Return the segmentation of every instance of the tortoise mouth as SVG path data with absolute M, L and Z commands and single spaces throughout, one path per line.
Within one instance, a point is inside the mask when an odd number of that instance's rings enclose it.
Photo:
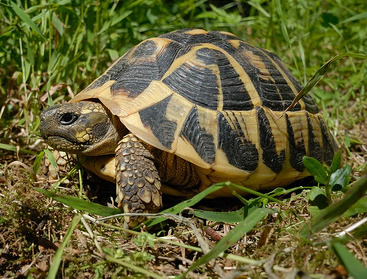
M 52 147 L 58 150 L 63 151 L 74 153 L 77 153 L 82 152 L 86 149 L 88 145 L 87 144 L 76 141 L 74 141 L 69 138 L 64 137 L 59 135 L 44 135 L 43 137 L 46 143 Z

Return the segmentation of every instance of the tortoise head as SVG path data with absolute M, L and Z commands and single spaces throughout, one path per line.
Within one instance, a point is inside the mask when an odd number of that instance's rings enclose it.
M 61 105 L 55 105 L 45 110 L 41 115 L 40 129 L 41 135 L 49 145 L 58 150 L 87 155 L 92 156 L 98 156 L 108 154 L 114 154 L 116 146 L 123 135 L 122 134 L 126 128 L 121 128 L 122 125 L 116 116 L 114 116 L 101 104 L 97 102 L 87 101 L 73 103 L 68 103 Z

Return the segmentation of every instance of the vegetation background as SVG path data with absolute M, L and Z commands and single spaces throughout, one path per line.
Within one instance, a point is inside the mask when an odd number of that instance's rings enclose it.
M 268 49 L 277 54 L 304 85 L 326 61 L 340 53 L 349 52 L 367 54 L 367 5 L 365 0 L 313 0 L 255 0 L 251 1 L 167 0 L 84 1 L 80 0 L 44 1 L 0 0 L 0 191 L 0 276 L 9 277 L 30 276 L 42 278 L 48 273 L 56 250 L 62 242 L 74 213 L 33 190 L 33 186 L 46 187 L 55 191 L 83 196 L 76 181 L 70 178 L 75 190 L 53 187 L 42 170 L 39 153 L 44 149 L 38 130 L 40 112 L 50 104 L 65 102 L 99 76 L 110 64 L 134 45 L 147 38 L 182 28 L 199 28 L 230 31 L 251 44 Z M 84 236 L 88 226 L 83 223 L 70 240 L 69 247 L 60 258 L 62 264 L 57 277 L 77 277 L 150 276 L 178 275 L 202 254 L 194 249 L 172 244 L 152 245 L 147 239 L 157 243 L 157 238 L 151 234 L 137 235 L 134 240 L 118 237 L 122 232 L 109 226 L 108 235 L 102 226 L 93 225 L 92 231 L 107 243 L 110 250 L 99 253 L 95 243 L 97 238 Z M 293 216 L 310 215 L 306 194 L 291 199 L 281 219 L 273 217 L 257 224 L 258 228 L 253 234 L 239 240 L 231 254 L 251 258 L 254 262 L 228 258 L 215 261 L 228 269 L 241 266 L 245 275 L 257 277 L 281 276 L 295 270 L 320 276 L 335 274 L 342 276 L 346 271 L 338 266 L 338 255 L 323 246 L 314 246 L 315 242 L 301 241 L 290 228 L 305 221 Z M 365 60 L 348 57 L 334 62 L 319 84 L 311 93 L 323 111 L 329 126 L 342 148 L 345 160 L 352 168 L 351 181 L 357 180 L 366 164 L 367 122 L 367 102 L 366 94 L 367 64 Z M 366 264 L 366 235 L 350 241 L 348 247 L 361 264 Z M 164 230 L 161 234 L 178 238 L 180 243 L 197 246 L 179 227 L 173 231 Z M 208 263 L 189 276 L 219 276 L 214 263 Z M 255 246 L 266 226 L 276 226 L 276 232 L 268 236 L 267 245 Z M 344 219 L 325 233 L 324 238 L 330 237 L 339 229 L 355 221 L 348 219 Z M 272 258 L 273 269 L 269 272 L 259 260 Z M 275 254 L 289 247 L 294 251 L 286 256 L 280 256 L 274 261 Z M 122 264 L 117 259 L 132 263 L 133 267 Z M 141 275 L 144 270 L 152 273 Z M 282 238 L 285 245 L 279 247 Z M 231 227 L 224 224 L 221 229 Z M 104 255 L 113 255 L 112 259 Z

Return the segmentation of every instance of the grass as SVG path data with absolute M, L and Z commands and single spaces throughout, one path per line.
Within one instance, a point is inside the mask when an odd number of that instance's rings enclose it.
M 366 243 L 367 228 L 364 224 L 340 237 L 340 232 L 366 217 L 365 172 L 367 155 L 367 99 L 366 92 L 367 64 L 362 55 L 367 55 L 367 14 L 363 0 L 329 1 L 292 1 L 288 0 L 220 1 L 191 0 L 175 1 L 14 1 L 0 0 L 0 157 L 0 276 L 48 278 L 76 277 L 80 278 L 125 277 L 135 278 L 177 276 L 186 271 L 189 278 L 247 276 L 256 278 L 269 277 L 273 278 L 304 274 L 316 279 L 331 274 L 344 276 L 348 273 L 356 278 L 365 272 L 367 248 Z M 230 31 L 254 45 L 266 48 L 278 54 L 300 81 L 305 85 L 324 63 L 341 53 L 354 53 L 334 62 L 311 93 L 322 110 L 328 124 L 343 152 L 343 161 L 351 167 L 350 172 L 338 171 L 346 182 L 343 189 L 304 187 L 302 191 L 278 189 L 265 195 L 244 200 L 248 216 L 256 216 L 260 218 L 243 219 L 242 213 L 236 212 L 231 215 L 192 211 L 196 217 L 188 218 L 173 214 L 177 206 L 163 216 L 169 219 L 151 228 L 127 233 L 122 226 L 120 218 L 96 220 L 95 212 L 77 211 L 67 206 L 36 191 L 35 187 L 46 189 L 57 195 L 77 197 L 85 201 L 94 200 L 106 191 L 104 183 L 76 169 L 71 175 L 59 172 L 52 182 L 44 169 L 43 152 L 44 146 L 39 137 L 39 114 L 48 105 L 67 101 L 101 74 L 117 58 L 141 40 L 177 29 L 193 27 Z M 347 193 L 359 188 L 358 201 Z M 325 170 L 327 175 L 337 172 L 337 168 Z M 322 226 L 305 233 L 305 228 L 314 228 L 314 224 Z M 102 204 L 112 203 L 107 194 Z M 268 211 L 260 213 L 264 206 L 268 207 Z M 274 197 L 282 202 L 269 200 Z

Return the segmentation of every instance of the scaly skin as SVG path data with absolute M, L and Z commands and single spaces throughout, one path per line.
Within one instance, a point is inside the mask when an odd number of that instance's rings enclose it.
M 158 175 L 158 171 L 154 163 L 154 157 L 134 135 L 128 133 L 120 142 L 116 150 L 116 186 L 118 202 L 118 206 L 123 208 L 124 212 L 132 212 L 136 213 L 151 212 L 155 212 L 163 205 L 162 202 L 161 183 Z M 125 216 L 125 221 L 129 227 L 134 227 L 144 221 L 144 217 L 140 216 Z

